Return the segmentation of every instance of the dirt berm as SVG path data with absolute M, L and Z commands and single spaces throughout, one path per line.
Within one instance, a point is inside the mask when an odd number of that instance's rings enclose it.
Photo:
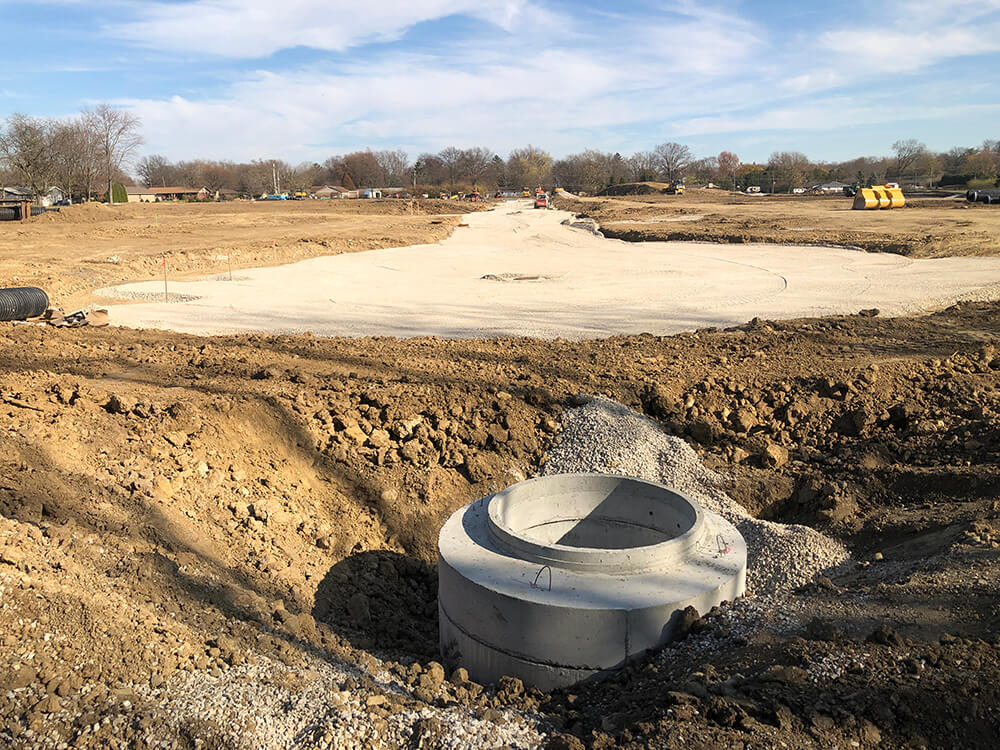
M 626 336 L 597 341 L 318 339 L 307 335 L 198 338 L 168 333 L 107 329 L 59 330 L 4 326 L 0 331 L 0 744 L 18 747 L 232 747 L 235 737 L 264 737 L 315 703 L 314 683 L 344 706 L 289 731 L 297 746 L 437 746 L 460 725 L 522 747 L 511 728 L 530 722 L 548 747 L 995 747 L 1000 728 L 1000 470 L 1000 368 L 998 307 L 967 304 L 921 318 L 849 317 L 752 324 L 670 337 Z M 696 446 L 707 464 L 731 478 L 730 494 L 756 515 L 813 526 L 846 542 L 857 563 L 794 592 L 787 610 L 761 613 L 763 627 L 747 632 L 715 612 L 692 615 L 688 639 L 600 684 L 543 696 L 512 679 L 484 688 L 448 672 L 436 661 L 435 542 L 440 521 L 461 505 L 537 471 L 558 434 L 561 414 L 584 393 L 604 394 L 645 413 Z M 207 695 L 252 701 L 238 725 L 209 712 Z M 236 676 L 259 675 L 255 693 L 226 693 Z
M 605 236 L 630 241 L 699 241 L 729 243 L 751 243 L 812 244 L 852 247 L 872 252 L 888 252 L 917 258 L 1000 254 L 1000 210 L 984 204 L 970 204 L 962 197 L 909 197 L 905 208 L 888 211 L 852 211 L 852 199 L 839 195 L 746 195 L 719 189 L 688 188 L 683 195 L 664 195 L 661 183 L 640 183 L 616 186 L 614 197 L 580 198 L 555 194 L 555 206 L 597 220 Z

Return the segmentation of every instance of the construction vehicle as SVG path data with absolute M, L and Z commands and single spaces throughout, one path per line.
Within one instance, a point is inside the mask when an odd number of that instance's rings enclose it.
M 522 196 L 526 198 L 530 198 L 532 194 L 528 187 L 524 187 L 526 188 L 523 188 Z
M 852 208 L 856 210 L 870 210 L 900 208 L 905 206 L 905 200 L 902 191 L 899 187 L 891 187 L 887 185 L 878 185 L 866 188 L 859 188 L 854 198 Z
M 683 182 L 679 181 L 668 182 L 663 192 L 672 195 L 680 195 L 684 193 L 685 186 Z
M 547 195 L 543 192 L 539 192 L 536 196 L 534 204 L 534 208 L 548 208 L 548 202 Z

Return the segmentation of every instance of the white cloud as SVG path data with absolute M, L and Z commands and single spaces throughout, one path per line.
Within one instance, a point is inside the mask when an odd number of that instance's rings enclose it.
M 160 50 L 203 56 L 207 49 L 232 58 L 261 58 L 295 44 L 354 53 L 290 70 L 263 69 L 235 74 L 221 94 L 207 96 L 183 90 L 184 96 L 133 99 L 128 102 L 143 119 L 148 150 L 176 159 L 197 157 L 245 159 L 274 155 L 297 162 L 364 147 L 402 146 L 412 153 L 455 146 L 488 145 L 500 151 L 529 142 L 545 145 L 559 155 L 589 147 L 647 150 L 659 141 L 765 130 L 826 131 L 838 126 L 940 118 L 987 111 L 965 107 L 974 95 L 953 93 L 947 81 L 936 99 L 918 87 L 903 96 L 899 80 L 950 57 L 1000 51 L 1000 33 L 991 14 L 965 12 L 955 0 L 938 0 L 953 15 L 941 14 L 935 5 L 916 0 L 904 21 L 878 10 L 879 19 L 862 28 L 833 28 L 817 36 L 781 34 L 736 15 L 686 0 L 660 5 L 657 14 L 584 10 L 569 16 L 558 3 L 543 7 L 520 0 L 480 3 L 469 0 L 427 0 L 412 4 L 391 0 L 365 8 L 341 1 L 288 0 L 282 4 L 228 0 L 192 0 L 181 3 L 144 5 L 139 18 L 116 27 L 114 32 Z M 459 13 L 482 20 L 481 28 L 461 38 L 440 40 L 435 49 L 421 53 L 379 47 L 355 48 L 372 41 L 399 37 L 415 24 Z M 916 27 L 915 17 L 940 18 L 940 28 Z M 849 95 L 862 82 L 869 96 Z M 979 8 L 1000 6 L 1000 0 L 991 0 Z
M 1000 24 L 989 24 L 976 28 L 944 28 L 932 31 L 848 30 L 827 32 L 820 37 L 820 45 L 831 51 L 845 55 L 845 63 L 872 74 L 915 71 L 926 68 L 943 60 L 1000 51 Z
M 380 0 L 371 4 L 354 0 L 191 0 L 183 3 L 144 3 L 134 20 L 110 25 L 106 30 L 115 36 L 157 50 L 209 56 L 249 59 L 266 57 L 280 50 L 301 46 L 330 51 L 343 51 L 365 43 L 394 40 L 416 24 L 457 14 L 472 15 L 509 31 L 533 13 L 525 0 L 496 0 L 486 3 L 475 0 Z

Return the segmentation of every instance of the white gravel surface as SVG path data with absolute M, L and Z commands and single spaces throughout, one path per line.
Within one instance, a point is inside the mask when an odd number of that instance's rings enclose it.
M 449 750 L 478 750 L 485 747 L 536 748 L 542 739 L 533 722 L 512 711 L 502 711 L 502 723 L 478 719 L 463 707 L 404 710 L 384 717 L 373 715 L 367 701 L 371 695 L 345 689 L 345 681 L 360 674 L 356 667 L 312 659 L 306 668 L 293 668 L 259 655 L 251 663 L 225 671 L 220 678 L 200 671 L 171 686 L 159 703 L 164 723 L 150 731 L 147 739 L 154 745 L 188 727 L 203 733 L 212 726 L 214 739 L 235 750 L 283 750 L 291 748 L 334 748 L 341 750 L 406 747 L 411 740 L 415 724 L 423 718 L 436 718 L 442 731 L 434 746 Z M 385 673 L 376 676 L 384 694 L 406 695 L 408 689 Z
M 626 475 L 662 483 L 683 493 L 706 508 L 721 515 L 735 525 L 747 542 L 747 592 L 755 597 L 772 598 L 808 583 L 821 573 L 830 571 L 850 559 L 847 550 L 839 543 L 806 526 L 781 524 L 756 519 L 724 492 L 725 479 L 704 466 L 696 453 L 684 440 L 667 434 L 652 420 L 616 402 L 599 397 L 584 406 L 565 412 L 563 430 L 556 446 L 549 452 L 543 474 L 593 472 Z
M 440 243 L 321 257 L 283 266 L 246 270 L 231 282 L 226 275 L 170 284 L 171 302 L 164 302 L 162 278 L 97 291 L 101 295 L 148 302 L 111 307 L 111 324 L 168 329 L 197 334 L 311 331 L 318 335 L 362 335 L 474 337 L 496 335 L 521 335 L 578 339 L 630 333 L 669 334 L 701 327 L 738 325 L 756 316 L 773 319 L 852 313 L 877 306 L 887 316 L 922 312 L 965 300 L 1000 300 L 1000 258 L 973 257 L 912 260 L 901 256 L 816 246 L 658 242 L 632 243 L 609 239 L 561 222 L 574 217 L 566 211 L 532 209 L 524 201 L 469 215 L 452 236 Z M 495 278 L 521 280 L 497 283 Z

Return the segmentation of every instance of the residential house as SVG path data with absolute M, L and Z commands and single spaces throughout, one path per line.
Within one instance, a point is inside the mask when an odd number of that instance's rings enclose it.
M 151 188 L 135 185 L 126 185 L 125 188 L 128 198 L 128 203 L 149 202 L 154 202 L 156 199 L 156 195 Z
M 201 200 L 211 200 L 214 194 L 204 187 L 198 188 L 179 186 L 167 186 L 165 187 L 152 187 L 147 189 L 153 196 L 153 201 Z
M 66 202 L 69 196 L 60 188 L 56 187 L 51 187 L 37 195 L 31 188 L 23 187 L 4 187 L 0 189 L 0 201 L 12 201 L 29 200 L 45 207 L 56 205 L 61 205 Z
M 70 196 L 64 192 L 61 188 L 53 186 L 47 189 L 39 198 L 40 204 L 44 207 L 68 204 L 70 201 Z

